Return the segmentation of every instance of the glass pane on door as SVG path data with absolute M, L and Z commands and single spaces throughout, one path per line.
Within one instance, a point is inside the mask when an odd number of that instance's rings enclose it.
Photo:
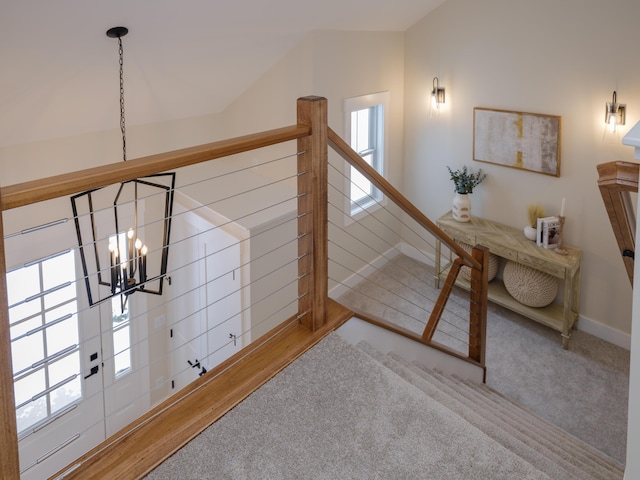
M 73 252 L 69 251 L 30 264 L 7 273 L 7 281 L 16 411 L 19 433 L 39 423 L 82 397 L 77 304 L 74 279 L 75 263 Z

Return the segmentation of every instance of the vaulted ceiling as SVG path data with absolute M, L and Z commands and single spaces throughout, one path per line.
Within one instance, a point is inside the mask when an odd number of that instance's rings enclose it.
M 220 112 L 310 31 L 322 29 L 386 31 L 403 31 L 446 0 L 439 0 L 151 0 L 0 0 L 0 146 L 103 130 L 117 127 L 118 103 L 118 39 L 108 38 L 105 33 L 108 28 L 121 25 L 129 28 L 129 34 L 123 37 L 127 125 L 133 125 Z

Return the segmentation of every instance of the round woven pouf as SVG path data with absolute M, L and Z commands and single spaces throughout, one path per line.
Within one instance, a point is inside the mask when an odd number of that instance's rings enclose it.
M 558 290 L 558 283 L 556 278 L 548 274 L 521 264 L 509 260 L 505 265 L 503 273 L 503 279 L 505 287 L 509 294 L 517 301 L 527 306 L 534 307 L 544 307 L 550 304 L 556 297 Z
M 490 253 L 489 256 L 488 280 L 489 282 L 493 280 L 497 274 L 498 269 L 499 265 L 499 257 L 496 255 Z M 471 275 L 471 271 L 470 267 L 464 266 L 460 269 L 460 276 L 470 282 Z M 461 242 L 457 242 L 466 252 L 471 254 L 472 250 L 472 246 L 469 244 Z

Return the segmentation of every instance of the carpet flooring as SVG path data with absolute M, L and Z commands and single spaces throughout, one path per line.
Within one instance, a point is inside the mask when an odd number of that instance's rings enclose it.
M 426 401 L 417 387 L 401 388 L 398 376 L 356 348 L 346 349 L 344 342 L 333 334 L 312 349 L 149 474 L 148 479 L 271 478 L 421 478 L 448 479 L 553 478 L 484 435 L 439 406 Z M 582 332 L 575 330 L 568 350 L 562 349 L 559 333 L 490 303 L 487 330 L 487 385 L 624 465 L 626 445 L 629 352 Z M 426 307 L 420 303 L 433 294 L 433 269 L 402 255 L 373 275 L 376 288 L 364 282 L 339 300 L 385 318 L 394 317 L 401 326 L 421 332 L 425 325 L 418 320 Z M 442 343 L 456 343 L 460 327 L 453 324 L 440 333 Z M 463 304 L 464 292 L 456 290 L 451 314 L 453 322 Z M 399 294 L 395 299 L 375 289 L 380 288 Z M 410 274 L 412 282 L 397 279 Z M 419 278 L 421 287 L 414 287 Z
M 550 479 L 547 475 L 479 430 L 438 402 L 428 400 L 424 393 L 372 358 L 333 333 L 250 396 L 148 475 L 148 480 L 199 479 L 417 479 Z
M 624 465 L 626 455 L 627 406 L 628 400 L 630 352 L 579 330 L 573 331 L 568 350 L 562 349 L 560 333 L 497 305 L 489 303 L 487 329 L 487 385 L 586 442 Z M 422 333 L 425 321 L 415 320 L 426 318 L 439 291 L 433 287 L 433 267 L 400 255 L 339 299 L 345 305 L 379 316 L 417 333 Z M 465 339 L 465 333 L 456 323 L 467 316 L 468 294 L 456 287 L 434 340 L 459 350 L 465 348 L 458 339 Z

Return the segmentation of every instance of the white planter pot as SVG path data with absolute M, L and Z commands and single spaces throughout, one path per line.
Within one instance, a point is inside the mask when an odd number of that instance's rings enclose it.
M 452 213 L 453 219 L 459 222 L 469 222 L 471 219 L 471 204 L 469 194 L 464 194 L 456 193 L 452 205 Z
M 526 238 L 532 241 L 535 241 L 537 237 L 537 229 L 528 225 L 524 227 L 524 234 Z

